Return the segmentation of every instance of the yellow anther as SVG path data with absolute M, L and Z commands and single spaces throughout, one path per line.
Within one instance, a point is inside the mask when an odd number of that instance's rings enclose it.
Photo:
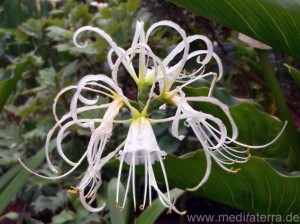
M 234 168 L 232 166 L 228 172 L 229 175 L 233 170 L 234 172 Z
M 240 168 L 234 169 L 232 166 L 228 172 L 228 174 L 232 172 L 238 172 L 242 169 Z
M 186 69 L 183 69 L 183 74 L 185 75 L 189 74 L 188 73 Z
M 234 170 L 238 172 L 241 171 L 241 168 L 237 168 L 237 169 Z
M 247 159 L 246 157 L 247 162 L 251 157 L 251 154 L 248 154 Z
M 79 192 L 82 190 L 76 187 L 72 186 L 71 185 L 70 189 L 67 189 L 66 192 L 71 194 L 75 194 L 74 195 L 79 193 Z
M 250 148 L 248 146 L 247 149 L 246 153 L 249 155 L 250 153 Z
M 120 206 L 117 202 L 115 202 L 115 206 L 118 210 L 123 211 L 124 209 L 124 208 Z

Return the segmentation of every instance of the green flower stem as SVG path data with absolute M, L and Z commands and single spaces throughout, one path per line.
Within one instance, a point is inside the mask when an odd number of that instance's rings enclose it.
M 148 99 L 149 95 L 149 93 L 151 86 L 150 86 L 145 83 L 140 83 L 138 86 L 138 100 L 140 104 L 145 105 Z
M 300 141 L 298 140 L 296 128 L 293 121 L 288 107 L 279 85 L 279 84 L 272 66 L 269 60 L 267 51 L 261 50 L 257 50 L 257 54 L 260 60 L 262 68 L 262 74 L 270 89 L 275 101 L 280 118 L 284 121 L 288 122 L 286 130 L 288 136 L 290 141 L 290 145 L 292 156 L 291 154 L 289 159 L 288 164 L 290 170 L 296 170 L 294 169 L 300 170 Z

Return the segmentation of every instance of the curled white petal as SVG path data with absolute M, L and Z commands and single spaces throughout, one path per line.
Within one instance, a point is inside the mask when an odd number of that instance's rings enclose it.
M 82 45 L 78 44 L 77 39 L 79 34 L 85 31 L 91 31 L 95 32 L 104 38 L 110 45 L 114 50 L 118 56 L 118 57 L 122 56 L 122 52 L 115 42 L 112 39 L 106 32 L 96 27 L 89 26 L 85 26 L 83 27 L 82 27 L 77 30 L 76 31 L 73 36 L 73 42 L 76 47 L 80 48 L 84 48 L 86 47 L 88 43 L 86 42 Z M 123 63 L 125 67 L 132 76 L 136 76 L 135 71 L 131 69 L 131 68 L 127 61 L 123 59 L 122 63 Z
M 170 21 L 161 21 L 154 24 L 150 27 L 146 33 L 146 44 L 147 42 L 149 37 L 154 30 L 155 29 L 160 26 L 167 26 L 172 28 L 176 30 L 181 36 L 183 40 L 182 43 L 183 46 L 178 53 L 178 49 L 176 53 L 176 54 L 180 53 L 183 49 L 183 54 L 182 58 L 179 63 L 177 70 L 174 73 L 172 79 L 168 84 L 168 89 L 167 89 L 168 91 L 171 87 L 176 78 L 183 68 L 188 56 L 189 48 L 189 43 L 187 37 L 186 39 L 186 34 L 184 30 L 178 25 L 177 24 Z M 165 65 L 164 63 L 165 67 L 167 67 L 166 63 Z

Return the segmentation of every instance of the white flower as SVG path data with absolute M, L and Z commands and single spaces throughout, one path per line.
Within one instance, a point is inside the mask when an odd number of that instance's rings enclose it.
M 59 173 L 58 172 L 51 161 L 48 151 L 49 143 L 55 130 L 60 126 L 60 129 L 57 135 L 56 144 L 58 152 L 62 159 L 72 167 L 69 171 L 59 176 L 50 177 L 48 176 L 44 176 L 32 171 L 23 164 L 21 160 L 20 161 L 23 166 L 29 171 L 40 177 L 53 180 L 67 176 L 71 173 L 86 159 L 88 163 L 88 167 L 82 179 L 77 187 L 73 187 L 67 192 L 74 193 L 79 193 L 81 202 L 89 211 L 96 212 L 103 210 L 105 204 L 97 208 L 92 208 L 89 204 L 95 199 L 98 188 L 101 186 L 101 169 L 109 160 L 113 158 L 116 154 L 124 145 L 123 143 L 113 151 L 104 156 L 103 155 L 106 145 L 112 133 L 113 127 L 113 123 L 118 122 L 114 120 L 118 114 L 121 107 L 127 103 L 130 107 L 128 100 L 122 93 L 121 89 L 108 77 L 101 75 L 88 75 L 79 81 L 78 85 L 65 88 L 59 93 L 54 102 L 53 109 L 57 122 L 52 129 L 48 133 L 45 147 L 46 151 L 46 156 L 49 168 L 55 173 Z M 70 161 L 64 153 L 62 147 L 62 142 L 66 134 L 67 129 L 73 125 L 77 125 L 90 130 L 91 131 L 91 135 L 89 143 L 85 152 L 77 162 Z M 77 89 L 73 96 L 70 107 L 70 112 L 66 114 L 60 119 L 57 118 L 55 110 L 58 97 L 62 95 L 65 92 L 72 89 Z M 104 105 L 97 105 L 98 99 L 88 99 L 83 96 L 81 92 L 82 90 L 99 93 L 98 94 L 112 98 L 112 102 Z M 102 119 L 97 118 L 85 119 L 79 119 L 78 117 L 83 111 L 102 109 L 100 108 L 107 108 Z M 78 101 L 85 104 L 85 106 L 79 108 L 77 107 Z M 86 187 L 89 187 L 89 191 L 85 193 Z M 118 121 L 126 123 L 130 121 Z M 89 199 L 89 203 L 86 203 L 86 199 Z
M 77 187 L 72 187 L 66 192 L 79 194 L 82 205 L 91 212 L 98 212 L 104 209 L 105 204 L 93 207 L 89 204 L 95 200 L 98 190 L 102 183 L 101 174 L 103 166 L 116 156 L 120 161 L 116 197 L 116 207 L 123 211 L 128 195 L 130 184 L 132 189 L 134 210 L 137 206 L 135 172 L 136 166 L 141 165 L 145 167 L 145 182 L 143 202 L 139 207 L 142 211 L 146 205 L 147 197 L 150 206 L 152 201 L 152 188 L 154 189 L 161 202 L 170 211 L 174 211 L 179 214 L 185 214 L 175 207 L 171 200 L 167 172 L 164 166 L 163 159 L 167 154 L 160 149 L 151 125 L 156 123 L 172 121 L 172 134 L 180 140 L 185 137 L 178 134 L 178 125 L 180 120 L 185 120 L 186 125 L 191 127 L 202 146 L 207 160 L 207 169 L 204 177 L 196 187 L 189 190 L 196 190 L 205 183 L 211 173 L 211 157 L 224 169 L 230 172 L 238 172 L 226 166 L 246 162 L 249 157 L 248 150 L 239 151 L 231 147 L 232 143 L 248 148 L 259 148 L 268 146 L 276 140 L 283 130 L 278 135 L 273 141 L 263 146 L 250 146 L 237 142 L 238 131 L 235 123 L 230 115 L 228 107 L 211 96 L 215 83 L 222 77 L 223 67 L 219 58 L 213 51 L 212 44 L 208 38 L 200 35 L 196 35 L 187 37 L 185 31 L 176 24 L 169 21 L 162 21 L 154 24 L 145 32 L 143 22 L 137 22 L 135 33 L 131 47 L 125 50 L 118 46 L 107 33 L 96 27 L 86 26 L 77 30 L 73 37 L 74 44 L 81 49 L 88 45 L 86 41 L 84 45 L 79 44 L 77 40 L 79 35 L 85 31 L 93 31 L 105 39 L 111 47 L 107 57 L 111 72 L 111 78 L 104 75 L 87 75 L 80 80 L 77 85 L 67 87 L 59 92 L 53 103 L 53 112 L 56 122 L 54 126 L 48 133 L 45 146 L 47 163 L 50 169 L 57 174 L 58 172 L 49 155 L 49 143 L 54 133 L 58 130 L 56 141 L 57 152 L 65 162 L 71 166 L 70 170 L 59 176 L 44 176 L 30 170 L 20 161 L 25 168 L 36 175 L 48 179 L 58 179 L 66 176 L 73 172 L 85 159 L 89 163 Z M 161 26 L 170 27 L 177 31 L 183 40 L 174 47 L 164 60 L 157 57 L 148 44 L 149 39 L 156 29 Z M 90 132 L 90 139 L 86 150 L 79 160 L 75 162 L 70 160 L 65 154 L 62 148 L 62 141 L 68 134 L 68 129 L 73 126 L 84 129 Z M 232 136 L 227 136 L 227 128 L 220 119 L 192 108 L 189 103 L 190 101 L 209 102 L 221 108 L 229 120 L 231 125 Z M 133 102 L 126 97 L 119 86 L 118 77 L 121 64 L 137 85 L 137 101 Z M 186 97 L 182 89 L 200 79 L 212 78 L 210 89 L 207 97 Z M 116 123 L 130 125 L 127 137 L 117 148 L 108 152 L 106 146 L 113 132 L 113 127 Z M 61 95 L 70 90 L 74 90 L 69 112 L 59 118 L 56 112 L 56 106 Z M 177 106 L 177 110 L 174 116 L 162 119 L 151 119 L 151 112 L 167 105 Z M 125 196 L 123 202 L 119 201 L 122 171 L 124 162 L 130 166 L 126 187 Z M 167 192 L 164 195 L 158 186 L 152 166 L 155 163 L 159 163 L 162 171 Z M 103 117 L 82 118 L 82 112 L 105 109 Z M 205 49 L 190 52 L 190 42 L 201 41 L 206 45 Z M 189 73 L 185 71 L 186 62 L 195 58 L 199 67 Z M 131 118 L 127 120 L 116 120 L 121 108 L 125 108 L 131 113 Z M 205 67 L 212 59 L 216 62 L 218 71 L 205 73 Z M 109 103 L 101 104 L 101 98 L 109 98 Z M 132 63 L 138 58 L 138 68 Z M 182 57 L 178 62 L 174 61 L 181 55 Z M 113 53 L 118 57 L 114 62 Z M 160 90 L 155 90 L 158 85 Z M 90 99 L 91 95 L 96 97 Z
M 167 175 L 163 162 L 162 157 L 166 156 L 165 152 L 160 150 L 154 133 L 150 123 L 146 118 L 141 117 L 134 120 L 131 124 L 125 143 L 124 150 L 119 151 L 119 155 L 120 165 L 118 177 L 117 188 L 116 203 L 116 207 L 122 210 L 124 208 L 126 200 L 131 179 L 132 179 L 132 189 L 134 208 L 136 210 L 135 168 L 135 166 L 140 164 L 144 165 L 145 169 L 145 182 L 143 204 L 139 206 L 142 211 L 145 207 L 147 195 L 148 194 L 149 201 L 149 205 L 151 206 L 152 196 L 152 187 L 156 192 L 160 200 L 165 207 L 169 208 L 169 211 L 174 210 L 176 213 L 183 214 L 186 212 L 179 212 L 176 208 L 172 203 L 170 197 L 169 186 L 168 182 Z M 129 173 L 125 195 L 124 200 L 122 206 L 119 205 L 119 193 L 121 173 L 124 161 L 130 166 Z M 167 195 L 166 197 L 158 187 L 154 173 L 152 167 L 155 161 L 159 162 L 164 176 L 165 184 L 167 191 Z
M 240 168 L 235 169 L 231 166 L 230 168 L 226 167 L 238 163 L 244 163 L 248 161 L 250 157 L 250 149 L 255 149 L 264 148 L 272 144 L 277 140 L 284 130 L 287 123 L 286 123 L 276 137 L 270 142 L 264 145 L 256 146 L 252 146 L 241 143 L 236 140 L 238 136 L 238 129 L 233 119 L 230 114 L 228 106 L 216 99 L 211 97 L 186 97 L 182 91 L 178 91 L 182 96 L 174 95 L 172 98 L 173 103 L 178 107 L 177 113 L 172 125 L 172 132 L 174 136 L 181 140 L 185 137 L 178 134 L 178 123 L 182 116 L 185 120 L 186 118 L 185 125 L 191 128 L 202 146 L 207 160 L 207 167 L 205 175 L 198 185 L 192 188 L 186 190 L 194 191 L 198 190 L 208 179 L 211 172 L 211 158 L 213 158 L 218 165 L 229 173 L 234 173 L 239 172 Z M 231 125 L 232 135 L 231 137 L 227 136 L 227 129 L 221 120 L 213 116 L 194 109 L 189 105 L 188 101 L 204 102 L 208 102 L 217 106 L 222 109 L 222 110 L 229 120 Z M 229 145 L 233 143 L 246 148 L 246 150 L 236 150 Z

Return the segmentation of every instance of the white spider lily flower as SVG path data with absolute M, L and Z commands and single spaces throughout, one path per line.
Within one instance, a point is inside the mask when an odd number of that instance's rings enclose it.
M 135 170 L 135 166 L 138 165 L 143 164 L 145 168 L 145 180 L 144 193 L 143 204 L 138 207 L 142 210 L 145 208 L 148 193 L 149 203 L 151 207 L 152 197 L 152 188 L 155 190 L 162 204 L 169 209 L 169 212 L 174 211 L 179 214 L 183 214 L 186 212 L 181 212 L 177 210 L 177 209 L 171 201 L 167 176 L 162 157 L 168 155 L 163 151 L 161 151 L 158 144 L 154 133 L 150 123 L 145 117 L 140 117 L 132 121 L 129 130 L 125 143 L 124 149 L 119 151 L 119 157 L 120 163 L 117 186 L 116 205 L 117 209 L 123 210 L 126 202 L 127 196 L 129 190 L 130 182 L 132 182 L 132 189 L 134 208 L 136 211 L 136 201 Z M 122 205 L 123 206 L 119 205 L 119 193 L 122 169 L 124 162 L 130 166 L 125 195 Z M 160 163 L 164 178 L 165 184 L 167 191 L 167 196 L 165 196 L 159 188 L 154 174 L 152 166 L 156 161 Z
M 49 168 L 55 173 L 58 173 L 50 158 L 48 149 L 50 140 L 55 131 L 60 127 L 59 131 L 57 135 L 56 144 L 58 152 L 62 159 L 72 167 L 69 171 L 61 175 L 51 177 L 42 175 L 32 171 L 20 160 L 21 164 L 30 172 L 42 178 L 53 180 L 63 178 L 71 173 L 86 159 L 88 163 L 88 167 L 80 183 L 76 187 L 72 187 L 66 192 L 73 193 L 79 193 L 81 202 L 86 209 L 92 212 L 98 212 L 104 209 L 105 204 L 97 208 L 93 208 L 89 204 L 94 201 L 98 189 L 101 185 L 101 168 L 125 145 L 123 143 L 113 151 L 104 156 L 103 155 L 104 149 L 112 133 L 114 122 L 127 123 L 130 121 L 115 121 L 114 119 L 119 113 L 120 108 L 125 104 L 131 107 L 127 99 L 122 93 L 121 89 L 108 77 L 101 75 L 89 75 L 80 80 L 77 86 L 65 87 L 57 96 L 53 105 L 53 109 L 57 122 L 47 135 L 45 150 L 46 148 L 46 156 Z M 85 152 L 77 162 L 72 161 L 64 154 L 62 147 L 62 142 L 67 133 L 67 129 L 74 125 L 77 125 L 90 130 L 91 134 L 90 140 L 87 148 Z M 59 120 L 58 119 L 55 111 L 58 98 L 67 91 L 72 89 L 76 89 L 71 102 L 70 112 L 66 114 Z M 83 96 L 82 90 L 95 93 L 112 98 L 112 102 L 104 105 L 97 105 L 98 99 L 89 99 Z M 97 118 L 83 119 L 77 117 L 83 112 L 103 108 L 107 108 L 102 119 Z M 77 108 L 78 101 L 85 104 L 85 106 Z M 111 89 L 104 85 L 105 84 L 111 87 Z M 90 199 L 87 204 L 86 199 Z
M 267 147 L 276 141 L 285 129 L 287 123 L 285 123 L 282 129 L 272 141 L 264 145 L 257 146 L 253 146 L 241 143 L 236 140 L 238 135 L 238 130 L 234 121 L 230 114 L 228 106 L 224 104 L 215 98 L 209 97 L 185 97 L 183 92 L 179 91 L 182 96 L 175 95 L 171 98 L 173 102 L 178 108 L 175 118 L 172 125 L 172 132 L 175 137 L 181 140 L 185 137 L 178 134 L 178 125 L 181 113 L 186 118 L 185 125 L 192 128 L 193 131 L 203 148 L 207 162 L 207 168 L 204 177 L 196 187 L 188 189 L 186 190 L 194 191 L 198 190 L 208 179 L 211 172 L 211 159 L 212 157 L 219 166 L 230 173 L 237 173 L 241 168 L 235 169 L 226 167 L 238 163 L 244 163 L 248 161 L 251 156 L 249 150 L 263 148 Z M 229 120 L 231 125 L 232 135 L 231 137 L 227 136 L 227 129 L 221 120 L 211 115 L 195 110 L 189 105 L 188 101 L 203 102 L 208 102 L 217 106 L 222 110 Z M 231 142 L 239 146 L 247 148 L 245 150 L 237 150 L 230 146 Z
M 90 206 L 90 202 L 91 204 L 96 198 L 97 192 L 100 187 L 102 183 L 101 174 L 101 170 L 104 165 L 113 158 L 114 158 L 116 154 L 120 149 L 120 148 L 124 146 L 124 142 L 114 150 L 107 155 L 103 157 L 99 156 L 100 152 L 97 156 L 94 157 L 101 157 L 101 158 L 96 161 L 98 162 L 93 165 L 89 164 L 88 168 L 80 182 L 77 186 L 77 187 L 69 189 L 67 192 L 71 193 L 75 190 L 74 194 L 79 192 L 80 200 L 82 204 L 88 211 L 93 212 L 98 212 L 102 211 L 105 207 L 106 203 L 96 208 Z M 85 194 L 85 189 L 89 186 L 89 190 Z M 88 203 L 86 200 L 89 199 Z
M 210 62 L 212 58 L 216 60 L 219 71 L 218 80 L 222 77 L 223 69 L 220 59 L 213 51 L 213 46 L 211 42 L 207 37 L 200 35 L 186 36 L 185 31 L 176 24 L 170 21 L 163 21 L 153 24 L 146 32 L 144 29 L 144 23 L 138 21 L 136 27 L 135 33 L 131 47 L 126 51 L 120 48 L 117 49 L 113 46 L 108 55 L 108 61 L 111 68 L 117 71 L 120 64 L 120 60 L 127 62 L 129 68 L 128 72 L 131 74 L 133 69 L 132 60 L 137 52 L 139 55 L 139 76 L 132 75 L 137 84 L 141 84 L 141 82 L 152 83 L 155 77 L 155 82 L 159 82 L 160 89 L 160 93 L 169 91 L 175 82 L 185 83 L 196 78 L 204 73 L 204 67 Z M 162 62 L 151 50 L 147 43 L 150 37 L 158 27 L 162 27 L 164 26 L 171 27 L 179 33 L 183 40 L 178 44 L 173 49 Z M 195 58 L 200 67 L 189 74 L 187 72 L 182 73 L 187 62 L 193 58 Z M 193 52 L 189 52 L 189 45 L 193 42 L 199 40 L 205 43 L 206 49 L 204 50 L 198 50 Z M 119 61 L 113 62 L 112 57 L 112 53 L 114 52 L 119 56 L 120 51 L 124 53 L 122 58 L 118 58 Z M 172 65 L 175 57 L 182 53 L 183 54 L 181 59 L 174 65 Z M 152 57 L 154 65 L 150 66 L 149 61 Z M 116 72 L 114 72 L 113 78 L 116 82 Z M 200 61 L 200 56 L 204 58 Z M 144 51 L 140 50 L 144 48 Z
M 57 122 L 47 135 L 46 146 L 46 155 L 48 166 L 54 173 L 58 173 L 50 158 L 48 149 L 50 140 L 55 131 L 59 129 L 56 142 L 57 150 L 62 159 L 72 167 L 69 171 L 59 176 L 49 177 L 44 176 L 25 168 L 40 177 L 48 179 L 58 179 L 67 176 L 72 172 L 86 159 L 88 163 L 88 167 L 82 179 L 78 185 L 68 191 L 72 193 L 80 193 L 80 199 L 84 207 L 94 212 L 103 210 L 104 205 L 97 208 L 93 208 L 88 204 L 95 199 L 96 193 L 101 184 L 101 168 L 106 162 L 122 148 L 121 144 L 113 153 L 103 156 L 105 147 L 111 135 L 113 123 L 131 123 L 131 127 L 127 138 L 123 152 L 119 153 L 121 160 L 120 171 L 124 160 L 130 165 L 133 174 L 135 174 L 135 165 L 144 164 L 146 168 L 146 172 L 145 177 L 147 180 L 144 197 L 144 204 L 139 208 L 144 208 L 146 203 L 147 191 L 149 196 L 149 203 L 151 204 L 152 197 L 151 188 L 155 189 L 162 203 L 171 210 L 180 213 L 171 202 L 168 183 L 165 169 L 161 157 L 167 155 L 162 151 L 160 151 L 151 126 L 148 120 L 142 117 L 148 116 L 147 110 L 153 95 L 157 77 L 165 80 L 165 86 L 170 85 L 167 82 L 165 68 L 162 62 L 151 50 L 147 43 L 149 37 L 153 30 L 160 26 L 168 26 L 177 30 L 183 39 L 183 43 L 184 47 L 179 50 L 183 52 L 183 58 L 187 58 L 189 46 L 185 33 L 178 25 L 169 21 L 162 21 L 151 26 L 147 33 L 144 32 L 142 22 L 138 23 L 133 43 L 131 48 L 125 51 L 116 44 L 109 35 L 102 30 L 98 28 L 88 26 L 78 29 L 73 36 L 73 42 L 77 47 L 82 48 L 86 46 L 87 42 L 81 46 L 77 41 L 78 35 L 84 31 L 92 31 L 98 33 L 107 41 L 118 58 L 115 63 L 109 62 L 112 68 L 112 79 L 102 75 L 88 75 L 82 78 L 76 86 L 67 87 L 60 92 L 54 101 L 53 108 L 54 115 Z M 139 111 L 131 105 L 129 101 L 123 94 L 122 90 L 118 85 L 118 80 L 117 78 L 119 65 L 122 64 L 141 89 L 146 82 L 148 90 L 150 87 L 150 92 L 145 98 L 144 107 Z M 68 133 L 68 129 L 74 125 L 87 129 L 91 132 L 90 140 L 87 148 L 85 152 L 77 162 L 71 161 L 64 152 L 62 148 L 62 142 L 64 138 Z M 70 105 L 70 111 L 59 119 L 56 113 L 56 107 L 59 97 L 67 91 L 75 89 Z M 159 161 L 163 170 L 165 182 L 167 189 L 167 198 L 159 189 L 152 169 L 152 165 L 155 161 Z M 79 117 L 81 113 L 86 111 L 99 109 L 101 108 L 107 108 L 106 112 L 103 118 L 97 118 L 83 119 Z M 114 119 L 123 105 L 128 108 L 134 120 L 124 121 L 115 121 Z M 98 105 L 99 95 L 112 99 L 111 103 L 103 105 Z M 139 55 L 139 72 L 135 71 L 132 60 L 136 53 Z M 135 144 L 130 146 L 136 139 L 140 131 L 142 134 L 143 144 Z M 174 73 L 174 77 L 179 74 L 184 64 L 183 59 Z M 87 92 L 95 93 L 98 97 L 91 99 L 83 95 Z M 151 74 L 147 73 L 149 59 L 152 59 L 152 67 Z M 136 207 L 136 199 L 134 194 L 134 203 Z M 162 74 L 161 78 L 156 74 Z M 128 191 L 128 185 L 127 189 L 126 198 Z M 147 91 L 143 93 L 147 95 Z M 149 144 L 152 148 L 148 148 Z M 89 202 L 85 202 L 88 198 Z M 84 106 L 79 107 L 80 104 Z M 89 188 L 87 192 L 85 190 Z
M 53 103 L 53 112 L 56 123 L 47 135 L 45 148 L 47 162 L 51 171 L 58 173 L 49 155 L 49 142 L 57 130 L 56 149 L 62 160 L 71 166 L 70 170 L 59 176 L 47 177 L 30 170 L 20 161 L 23 166 L 29 171 L 40 177 L 53 180 L 67 176 L 75 170 L 85 160 L 89 163 L 80 181 L 76 187 L 72 187 L 67 192 L 79 194 L 82 205 L 89 211 L 98 212 L 104 209 L 105 204 L 95 207 L 91 206 L 102 183 L 101 174 L 103 166 L 115 156 L 117 155 L 120 162 L 115 204 L 118 209 L 123 210 L 125 206 L 130 186 L 132 190 L 134 209 L 137 208 L 135 177 L 137 165 L 144 166 L 145 172 L 144 177 L 145 181 L 143 202 L 139 207 L 142 211 L 145 207 L 148 200 L 150 206 L 152 202 L 152 192 L 154 188 L 162 204 L 171 211 L 181 214 L 186 213 L 179 211 L 171 200 L 167 173 L 163 161 L 166 153 L 160 149 L 153 131 L 151 124 L 172 121 L 172 135 L 181 140 L 185 137 L 178 133 L 179 120 L 184 119 L 187 126 L 191 127 L 202 146 L 207 159 L 207 168 L 204 177 L 196 187 L 188 190 L 196 190 L 206 182 L 210 174 L 212 158 L 225 170 L 232 172 L 239 171 L 227 167 L 236 163 L 245 163 L 249 158 L 249 149 L 240 151 L 232 148 L 232 143 L 247 148 L 263 148 L 273 143 L 281 134 L 284 128 L 272 142 L 262 146 L 251 146 L 237 142 L 238 130 L 227 106 L 211 96 L 215 83 L 222 77 L 223 67 L 220 59 L 213 51 L 212 43 L 205 37 L 200 35 L 186 36 L 185 31 L 176 24 L 170 21 L 161 21 L 153 25 L 145 32 L 143 22 L 137 22 L 134 37 L 131 47 L 125 50 L 118 46 L 107 33 L 96 27 L 86 26 L 79 29 L 74 33 L 73 42 L 78 48 L 84 48 L 87 44 L 80 45 L 77 38 L 82 32 L 89 31 L 97 33 L 107 41 L 111 48 L 107 55 L 109 65 L 111 69 L 111 78 L 104 75 L 87 75 L 80 80 L 77 85 L 67 87 L 59 92 Z M 169 27 L 177 31 L 182 40 L 163 60 L 156 56 L 148 44 L 150 36 L 160 27 Z M 90 133 L 89 143 L 85 151 L 79 160 L 75 162 L 69 159 L 62 148 L 62 142 L 69 132 L 67 130 L 74 126 L 85 129 Z M 119 72 L 122 65 L 137 85 L 137 101 L 133 103 L 124 95 L 122 90 L 119 86 L 118 79 Z M 230 121 L 230 129 L 232 134 L 228 137 L 228 131 L 223 122 L 217 117 L 194 109 L 189 103 L 193 101 L 200 102 L 208 102 L 217 106 L 221 109 Z M 186 97 L 181 89 L 198 80 L 212 77 L 210 89 L 207 97 Z M 107 153 L 106 146 L 112 134 L 114 123 L 130 124 L 127 138 L 114 150 Z M 70 110 L 60 118 L 55 111 L 60 96 L 69 90 L 74 90 L 70 105 Z M 162 107 L 165 103 L 177 106 L 176 116 L 162 119 L 151 119 L 151 111 Z M 119 199 L 121 179 L 124 162 L 129 165 L 129 170 L 124 199 L 121 203 Z M 155 162 L 160 164 L 166 189 L 166 196 L 158 186 L 152 166 Z M 105 109 L 103 117 L 82 118 L 82 112 Z M 132 118 L 128 120 L 115 120 L 122 107 L 128 108 Z M 195 41 L 202 41 L 206 46 L 204 50 L 197 50 L 190 52 L 190 44 Z M 211 60 L 215 60 L 219 73 L 205 72 L 205 67 Z M 196 58 L 198 68 L 188 73 L 184 69 L 189 61 Z M 101 104 L 101 98 L 109 98 L 109 103 Z M 118 57 L 113 61 L 113 53 Z M 159 90 L 154 89 L 159 85 Z M 177 57 L 182 59 L 176 61 Z M 174 88 L 177 84 L 180 87 Z M 138 55 L 138 63 L 136 61 Z

